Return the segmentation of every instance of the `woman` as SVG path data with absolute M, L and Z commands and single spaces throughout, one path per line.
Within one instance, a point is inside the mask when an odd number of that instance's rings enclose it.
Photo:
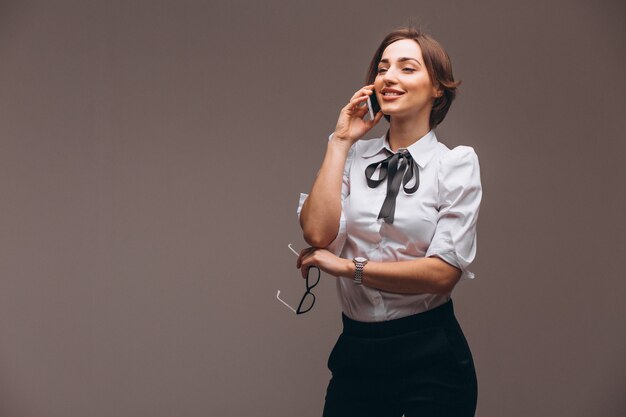
M 467 269 L 476 254 L 476 225 L 482 193 L 478 159 L 472 147 L 461 146 L 451 149 L 438 141 L 433 129 L 443 121 L 460 83 L 454 80 L 448 55 L 436 40 L 413 28 L 400 28 L 385 37 L 372 59 L 366 85 L 357 91 L 341 111 L 335 130 L 329 139 L 325 157 L 310 194 L 302 196 L 298 212 L 305 239 L 311 246 L 300 253 L 297 263 L 304 278 L 309 267 L 315 266 L 335 277 L 342 310 L 343 330 L 327 362 L 332 375 L 327 391 L 323 416 L 438 416 L 474 416 L 477 398 L 477 381 L 471 352 L 453 311 L 451 293 L 460 278 L 473 278 L 474 274 Z M 391 125 L 384 136 L 368 140 L 360 140 L 384 116 Z M 364 104 L 370 94 L 375 94 L 382 108 L 372 120 L 364 120 L 367 108 Z

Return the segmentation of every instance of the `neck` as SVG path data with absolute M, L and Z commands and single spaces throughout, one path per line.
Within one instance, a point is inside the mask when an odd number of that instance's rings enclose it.
M 429 112 L 424 115 L 413 115 L 410 117 L 392 116 L 389 131 L 389 144 L 393 152 L 395 152 L 400 148 L 407 148 L 429 132 L 430 131 L 429 122 Z

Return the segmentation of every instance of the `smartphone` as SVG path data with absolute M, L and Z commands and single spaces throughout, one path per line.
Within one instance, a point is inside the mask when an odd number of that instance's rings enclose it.
M 376 114 L 380 111 L 380 106 L 377 99 L 375 89 L 372 94 L 368 96 L 367 103 L 369 111 L 370 119 L 370 121 L 374 119 Z

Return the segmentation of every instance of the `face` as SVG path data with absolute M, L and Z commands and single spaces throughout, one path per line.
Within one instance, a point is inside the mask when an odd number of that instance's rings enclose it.
M 374 83 L 376 94 L 384 114 L 398 117 L 411 117 L 417 114 L 430 114 L 432 103 L 439 93 L 432 83 L 424 62 L 419 44 L 411 39 L 401 39 L 387 46 L 378 65 L 378 71 Z M 384 95 L 388 91 L 399 95 Z

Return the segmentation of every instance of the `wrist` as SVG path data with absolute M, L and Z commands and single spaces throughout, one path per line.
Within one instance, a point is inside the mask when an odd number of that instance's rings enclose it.
M 348 278 L 353 279 L 355 273 L 355 269 L 356 267 L 352 259 L 344 259 L 344 272 L 342 276 Z
M 351 148 L 352 144 L 348 139 L 343 138 L 339 137 L 334 133 L 333 133 L 328 143 L 329 147 L 339 149 L 346 152 Z
M 366 258 L 361 256 L 356 256 L 358 257 L 353 258 L 352 262 L 354 263 L 354 281 L 355 285 L 363 285 L 364 267 L 370 261 Z

